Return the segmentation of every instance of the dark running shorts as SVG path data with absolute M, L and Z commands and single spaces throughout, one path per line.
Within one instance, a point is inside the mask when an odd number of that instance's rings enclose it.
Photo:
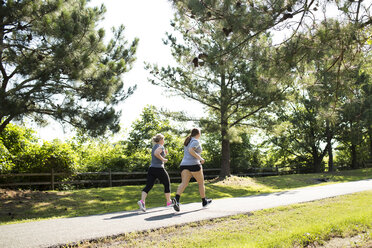
M 187 170 L 191 171 L 192 172 L 196 172 L 201 170 L 201 165 L 199 164 L 195 165 L 190 165 L 184 166 L 186 165 L 181 165 L 180 168 L 181 172 L 186 169 Z

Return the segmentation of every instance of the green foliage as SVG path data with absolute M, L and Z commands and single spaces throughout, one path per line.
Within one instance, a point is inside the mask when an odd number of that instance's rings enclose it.
M 113 144 L 106 141 L 102 141 L 91 139 L 80 145 L 78 147 L 75 145 L 78 155 L 79 172 L 91 172 L 108 171 L 108 169 L 112 169 L 114 171 L 125 171 L 128 166 L 127 160 L 123 153 L 123 147 L 119 144 Z
M 67 142 L 62 142 L 58 140 L 40 142 L 33 134 L 33 130 L 11 124 L 10 123 L 0 135 L 0 149 L 1 153 L 0 160 L 1 164 L 0 171 L 2 173 L 50 172 L 52 168 L 56 172 L 88 172 L 107 171 L 110 169 L 113 171 L 146 171 L 150 164 L 151 160 L 152 137 L 158 133 L 163 133 L 166 142 L 165 146 L 169 153 L 168 156 L 169 162 L 165 165 L 169 169 L 177 170 L 182 159 L 183 155 L 183 139 L 170 124 L 168 120 L 153 106 L 149 106 L 144 109 L 140 118 L 134 122 L 128 140 L 112 143 L 104 139 L 98 139 L 86 137 L 79 135 L 73 139 Z
M 254 147 L 251 143 L 251 136 L 249 133 L 243 132 L 240 136 L 242 140 L 241 142 L 231 143 L 231 164 L 232 172 L 235 174 L 247 172 L 251 168 L 260 168 L 265 166 L 262 153 L 258 147 Z M 273 165 L 267 164 L 266 165 L 271 166 Z
M 171 1 L 182 17 L 201 23 L 220 23 L 220 28 L 214 31 L 218 35 L 225 36 L 227 39 L 238 36 L 243 37 L 241 41 L 233 46 L 224 47 L 225 49 L 224 54 L 233 54 L 238 50 L 247 48 L 254 39 L 267 31 L 287 34 L 287 41 L 296 36 L 297 32 L 302 29 L 324 21 L 330 18 L 329 14 L 332 13 L 332 16 L 337 16 L 344 22 L 355 24 L 355 30 L 364 30 L 371 25 L 371 14 L 368 10 L 370 4 L 366 2 L 342 0 L 338 1 L 311 1 L 311 2 L 295 0 L 283 1 L 259 0 L 246 1 L 236 0 L 209 0 L 205 1 L 191 0 L 183 1 Z M 288 53 L 288 62 L 296 63 L 291 53 Z M 190 24 L 189 29 L 191 30 L 195 27 Z M 320 10 L 327 10 L 322 15 Z M 357 39 L 354 39 L 356 43 L 361 41 Z M 291 52 L 297 53 L 297 51 L 291 49 Z M 316 25 L 311 29 L 316 30 Z M 371 39 L 366 39 L 370 43 Z
M 27 149 L 28 146 L 32 145 L 32 143 L 36 141 L 36 137 L 33 136 L 34 132 L 30 129 L 24 128 L 13 124 L 9 124 L 7 128 L 0 135 L 0 172 L 5 173 L 14 171 L 15 163 L 17 160 L 17 155 L 20 154 Z
M 2 165 L 1 172 L 19 173 L 46 172 L 50 172 L 52 168 L 57 172 L 72 172 L 76 170 L 77 166 L 76 161 L 77 157 L 75 152 L 68 144 L 60 142 L 58 139 L 51 142 L 44 142 L 41 146 L 38 142 L 38 139 L 33 134 L 34 132 L 30 129 L 15 125 L 9 124 L 0 137 L 1 145 Z
M 116 104 L 132 94 L 134 88 L 124 89 L 122 74 L 129 70 L 134 59 L 138 40 L 134 39 L 129 45 L 123 36 L 124 26 L 113 29 L 114 37 L 105 45 L 104 40 L 104 29 L 96 30 L 97 23 L 102 19 L 105 12 L 104 6 L 91 8 L 87 6 L 87 1 L 75 0 L 58 1 L 27 0 L 23 1 L 3 1 L 0 6 L 2 21 L 0 25 L 0 41 L 1 45 L 0 60 L 1 83 L 0 98 L 0 133 L 12 120 L 18 120 L 28 117 L 41 124 L 45 124 L 47 120 L 46 116 L 71 125 L 95 136 L 103 134 L 107 131 L 117 132 L 119 128 L 119 121 L 120 113 L 113 108 Z
M 350 148 L 350 143 L 339 143 L 339 145 L 335 148 L 337 152 L 337 156 L 335 162 L 336 168 L 343 169 L 348 169 L 352 168 L 352 160 L 353 158 L 352 151 Z M 358 145 L 355 156 L 357 157 L 356 162 L 358 167 L 364 167 L 370 161 L 370 148 L 369 139 L 370 139 L 367 135 Z
M 371 136 L 372 132 L 371 107 L 372 92 L 371 87 L 372 83 L 370 75 L 365 72 L 367 71 L 362 71 L 352 82 L 352 94 L 349 95 L 348 99 L 343 106 L 340 114 L 341 124 L 341 128 L 337 137 L 340 145 L 336 148 L 340 151 L 342 159 L 339 163 L 344 165 L 351 165 L 352 168 L 356 168 L 361 166 L 368 160 L 372 160 L 372 141 Z M 368 61 L 364 66 L 368 66 L 372 62 Z
M 208 167 L 217 168 L 221 163 L 221 146 L 220 141 L 221 139 L 220 134 L 213 132 L 209 132 L 211 133 L 207 133 L 203 134 L 203 139 L 202 137 L 203 143 L 202 142 L 203 152 L 203 157 L 205 161 L 204 167 Z
M 35 132 L 31 129 L 20 126 L 9 124 L 5 130 L 0 134 L 0 138 L 1 142 L 8 152 L 14 154 L 20 153 L 25 150 L 27 146 L 29 146 L 33 143 L 37 142 L 37 139 L 35 135 L 34 136 Z
M 234 142 L 232 142 L 230 147 L 231 151 L 231 170 L 233 174 L 248 172 L 252 167 L 256 168 L 260 168 L 265 166 L 264 159 L 259 148 L 254 147 L 251 143 L 252 136 L 248 129 L 243 129 L 238 131 L 235 135 Z M 220 141 L 221 139 L 220 134 L 211 132 L 203 135 L 203 156 L 206 160 L 206 163 L 204 165 L 205 168 L 217 168 L 220 163 L 221 165 L 221 146 Z M 271 163 L 267 163 L 267 165 L 271 166 Z
M 165 164 L 167 168 L 176 169 L 178 168 L 183 156 L 183 141 L 178 132 L 175 126 L 172 126 L 169 120 L 164 116 L 153 106 L 148 106 L 144 108 L 139 119 L 132 124 L 132 129 L 129 134 L 128 140 L 123 142 L 125 146 L 124 152 L 128 158 L 129 162 L 134 169 L 139 170 L 143 170 L 147 169 L 151 161 L 152 137 L 161 132 L 165 137 L 165 147 L 169 153 L 167 157 L 169 161 Z
M 360 86 L 364 84 L 367 77 L 361 73 L 361 68 L 368 57 L 361 49 L 362 44 L 356 43 L 355 39 L 362 40 L 366 38 L 364 33 L 357 30 L 353 24 L 341 23 L 333 19 L 329 19 L 316 26 L 316 30 L 310 29 L 297 37 L 293 38 L 289 46 L 298 46 L 298 53 L 294 58 L 295 60 L 297 56 L 305 58 L 296 67 L 293 73 L 297 74 L 291 100 L 285 107 L 275 113 L 277 124 L 275 128 L 271 131 L 273 144 L 280 148 L 274 150 L 275 156 L 288 165 L 318 172 L 324 170 L 325 165 L 323 160 L 326 155 L 333 157 L 332 151 L 334 142 L 354 144 L 353 150 L 360 144 L 363 139 L 362 115 L 363 109 L 371 109 L 360 103 L 364 96 Z M 348 153 L 356 159 L 355 153 Z M 335 43 L 343 45 L 335 47 Z
M 65 172 L 70 173 L 76 171 L 77 167 L 76 160 L 76 154 L 69 145 L 62 142 L 58 140 L 55 140 L 51 142 L 44 142 L 41 146 L 38 144 L 33 144 L 27 147 L 22 153 L 18 154 L 16 160 L 14 164 L 13 172 L 22 173 L 35 172 L 45 172 L 49 173 L 52 169 L 56 172 Z
M 10 152 L 8 150 L 3 144 L 4 143 L 0 142 L 0 172 L 2 173 L 6 173 L 10 172 L 12 168 L 14 165 L 12 162 L 12 156 Z
M 154 106 L 148 106 L 144 108 L 140 118 L 135 121 L 132 125 L 132 129 L 129 134 L 128 143 L 128 147 L 130 151 L 134 149 L 143 149 L 152 147 L 151 141 L 152 137 L 159 133 L 167 132 L 171 129 L 170 124 L 168 120 L 163 118 L 160 118 L 159 113 Z
M 177 35 L 182 35 L 183 41 L 178 41 L 175 34 L 169 34 L 165 43 L 169 45 L 173 56 L 179 65 L 173 67 L 169 66 L 160 68 L 156 65 L 146 65 L 153 77 L 151 81 L 154 85 L 159 85 L 177 94 L 197 101 L 203 104 L 209 116 L 207 116 L 200 121 L 203 130 L 217 132 L 222 147 L 221 154 L 221 176 L 226 176 L 230 174 L 230 153 L 229 149 L 230 143 L 234 139 L 233 130 L 244 124 L 252 124 L 254 121 L 253 117 L 263 111 L 271 105 L 283 100 L 285 95 L 284 87 L 289 83 L 289 64 L 281 60 L 282 55 L 278 50 L 273 48 L 269 32 L 263 32 L 252 38 L 247 46 L 243 47 L 238 46 L 245 38 L 234 33 L 227 36 L 223 21 L 216 20 L 212 22 L 204 21 L 183 15 L 186 5 L 183 1 L 177 5 L 177 14 L 172 23 Z M 230 2 L 216 1 L 216 5 L 222 5 L 228 9 L 232 3 Z M 195 1 L 186 2 L 190 3 L 188 7 L 197 9 L 200 4 Z M 252 15 L 245 23 L 256 22 L 256 16 Z

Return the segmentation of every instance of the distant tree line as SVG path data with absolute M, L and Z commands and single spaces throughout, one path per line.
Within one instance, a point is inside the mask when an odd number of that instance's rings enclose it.
M 78 172 L 98 172 L 111 170 L 116 171 L 146 171 L 151 161 L 151 137 L 160 132 L 164 134 L 166 141 L 165 145 L 169 152 L 168 162 L 165 166 L 170 170 L 178 170 L 180 162 L 183 156 L 183 141 L 188 131 L 181 125 L 171 125 L 168 119 L 158 110 L 153 106 L 147 106 L 143 111 L 140 118 L 133 122 L 129 134 L 118 141 L 113 143 L 103 138 L 92 138 L 79 134 L 75 137 L 63 142 L 57 139 L 50 141 L 44 141 L 37 138 L 33 130 L 19 125 L 9 124 L 0 136 L 0 173 L 34 173 L 55 171 L 71 173 Z M 272 132 L 278 132 L 273 137 L 269 136 L 257 143 L 256 130 L 246 128 L 237 130 L 231 142 L 231 169 L 234 174 L 249 172 L 252 167 L 257 168 L 288 167 L 295 174 L 299 168 L 303 172 L 314 172 L 312 153 L 306 151 L 311 151 L 311 147 L 305 147 L 307 132 L 296 131 L 293 126 L 289 129 L 290 123 L 276 127 Z M 349 140 L 340 140 L 335 147 L 336 152 L 334 162 L 335 168 L 360 168 L 370 157 L 368 139 L 362 135 L 363 142 L 358 143 L 357 150 L 357 166 L 353 167 L 350 146 L 346 145 Z M 219 133 L 203 133 L 202 143 L 203 147 L 203 155 L 206 159 L 205 168 L 218 168 L 221 160 Z M 327 165 L 323 156 L 320 171 L 324 171 Z M 298 133 L 292 143 L 288 136 Z M 303 124 L 306 120 L 298 116 L 297 121 Z

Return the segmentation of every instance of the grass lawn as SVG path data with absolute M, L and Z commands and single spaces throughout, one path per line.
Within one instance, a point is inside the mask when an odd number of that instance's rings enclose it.
M 105 188 L 97 188 L 69 191 L 48 191 L 44 192 L 32 191 L 16 191 L 0 189 L 0 224 L 8 224 L 41 219 L 67 217 L 91 215 L 128 210 L 133 210 L 139 208 L 136 203 L 140 196 L 143 185 L 137 186 L 128 186 Z M 244 196 L 281 191 L 295 188 L 341 182 L 351 181 L 372 178 L 372 168 L 349 171 L 345 171 L 334 173 L 311 174 L 278 176 L 254 178 L 246 177 L 231 177 L 221 181 L 211 181 L 206 183 L 206 188 L 207 196 L 214 199 L 232 197 Z M 148 208 L 162 206 L 166 203 L 165 202 L 162 185 L 156 184 L 150 193 L 145 204 Z M 196 183 L 191 183 L 182 196 L 182 203 L 188 203 L 200 200 L 198 191 L 198 187 Z M 178 184 L 172 184 L 171 188 L 173 192 L 177 189 Z M 326 179 L 330 182 L 323 183 L 319 183 L 319 179 Z
M 359 193 L 331 198 L 317 201 L 258 211 L 243 215 L 239 215 L 194 223 L 145 232 L 125 234 L 114 238 L 107 238 L 78 245 L 78 247 L 209 247 L 258 247 L 262 248 L 269 247 L 332 247 L 328 245 L 333 242 L 334 247 L 372 247 L 372 190 Z

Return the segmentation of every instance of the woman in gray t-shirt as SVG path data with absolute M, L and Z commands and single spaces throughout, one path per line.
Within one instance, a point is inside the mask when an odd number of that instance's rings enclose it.
M 206 198 L 205 194 L 204 177 L 202 168 L 202 164 L 206 161 L 201 157 L 202 149 L 201 145 L 199 141 L 201 134 L 200 129 L 194 128 L 189 136 L 185 139 L 184 146 L 184 156 L 180 164 L 181 174 L 182 181 L 177 190 L 176 196 L 173 200 L 173 206 L 176 211 L 180 211 L 179 203 L 181 195 L 189 183 L 191 176 L 195 178 L 199 186 L 199 192 L 202 199 L 202 206 L 205 207 L 210 204 L 212 200 Z
M 152 149 L 151 156 L 152 157 L 151 164 L 148 170 L 147 177 L 147 182 L 145 187 L 143 188 L 141 196 L 141 200 L 138 201 L 138 204 L 141 210 L 145 212 L 146 211 L 145 202 L 147 196 L 149 192 L 152 188 L 155 183 L 155 180 L 158 178 L 160 182 L 164 185 L 164 191 L 167 202 L 166 204 L 167 208 L 172 206 L 172 202 L 170 196 L 170 179 L 168 174 L 164 167 L 164 163 L 168 161 L 165 157 L 167 155 L 167 151 L 164 147 L 164 136 L 161 134 L 154 136 L 152 140 L 155 144 Z

